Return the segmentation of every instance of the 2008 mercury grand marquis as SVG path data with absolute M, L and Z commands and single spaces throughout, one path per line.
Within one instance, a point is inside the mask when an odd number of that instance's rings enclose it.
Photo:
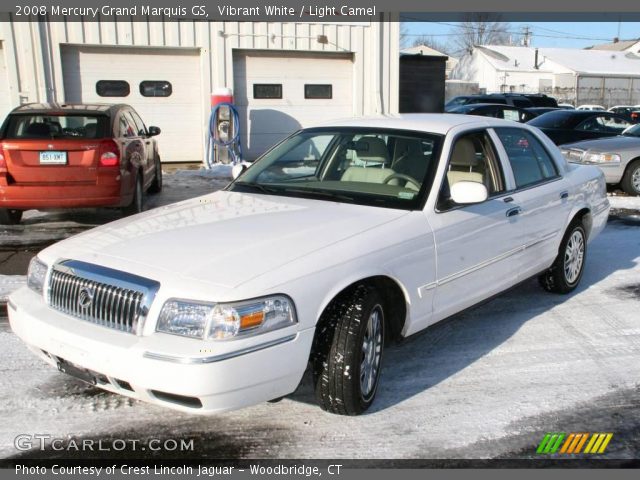
M 10 296 L 9 313 L 12 329 L 34 352 L 59 369 L 110 391 L 189 412 L 212 412 L 237 408 L 285 396 L 296 389 L 308 365 L 312 370 L 318 402 L 323 409 L 340 414 L 360 414 L 372 404 L 379 380 L 384 347 L 392 340 L 410 335 L 535 275 L 549 292 L 568 293 L 578 285 L 584 268 L 588 243 L 605 227 L 609 209 L 603 174 L 595 167 L 567 164 L 557 147 L 536 128 L 506 121 L 459 115 L 407 115 L 337 122 L 327 126 L 300 130 L 271 149 L 222 191 L 153 210 L 88 231 L 43 250 L 30 264 L 27 286 Z

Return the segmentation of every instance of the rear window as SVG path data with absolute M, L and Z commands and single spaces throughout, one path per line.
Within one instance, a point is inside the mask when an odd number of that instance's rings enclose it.
M 107 116 L 89 115 L 58 115 L 30 114 L 28 115 L 13 115 L 9 117 L 4 138 L 11 139 L 52 139 L 56 138 L 75 139 L 94 139 L 106 137 L 108 122 Z
M 582 116 L 577 117 L 570 111 L 563 110 L 561 111 L 554 111 L 545 113 L 529 121 L 528 124 L 539 128 L 541 128 L 572 129 L 580 120 L 586 118 Z

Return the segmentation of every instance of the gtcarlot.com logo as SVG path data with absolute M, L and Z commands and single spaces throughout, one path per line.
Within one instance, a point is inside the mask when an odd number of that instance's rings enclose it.
M 613 436 L 613 433 L 547 433 L 539 444 L 536 453 L 541 454 L 600 454 L 604 453 Z

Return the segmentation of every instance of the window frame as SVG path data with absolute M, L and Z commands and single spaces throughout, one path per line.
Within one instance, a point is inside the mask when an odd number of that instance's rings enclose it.
M 449 150 L 440 184 L 437 190 L 434 206 L 434 210 L 436 214 L 441 214 L 469 207 L 478 204 L 455 204 L 448 208 L 443 209 L 441 203 L 440 197 L 444 187 L 445 182 L 448 182 L 447 175 L 453 151 L 453 148 L 458 140 L 463 137 L 479 133 L 484 133 L 488 140 L 493 153 L 493 166 L 497 168 L 503 185 L 503 190 L 498 192 L 490 193 L 487 198 L 483 203 L 509 195 L 510 191 L 509 186 L 506 167 L 500 150 L 496 144 L 496 138 L 494 138 L 493 127 L 478 127 L 455 134 L 451 141 Z M 500 147 L 504 152 L 504 147 L 500 143 Z
M 562 177 L 562 169 L 555 158 L 539 136 L 529 129 L 512 126 L 505 127 L 501 126 L 494 126 L 490 128 L 495 136 L 495 141 L 499 143 L 500 155 L 505 157 L 502 162 L 504 168 L 508 168 L 510 175 L 510 181 L 512 182 L 513 188 L 507 190 L 506 194 L 511 194 L 527 190 L 548 183 L 560 180 Z M 544 178 L 540 180 L 520 187 L 517 185 L 514 171 L 507 151 L 498 134 L 499 129 L 514 129 L 521 130 L 529 134 L 535 140 L 550 159 L 555 171 L 555 176 Z
M 314 83 L 308 84 L 304 83 L 304 100 L 329 100 L 333 99 L 333 84 L 328 84 Z M 307 87 L 329 87 L 329 96 L 308 96 L 307 91 Z
M 149 98 L 167 98 L 171 96 L 173 92 L 173 87 L 171 82 L 167 80 L 144 80 L 139 83 L 139 92 L 142 97 Z M 165 83 L 169 86 L 167 95 L 145 95 L 143 92 L 143 83 Z
M 253 96 L 252 99 L 257 100 L 276 100 L 283 99 L 283 83 L 252 83 L 252 92 Z M 257 89 L 264 86 L 273 87 L 279 87 L 279 96 L 268 97 L 260 96 L 256 96 Z
M 116 80 L 112 79 L 110 80 L 106 79 L 104 80 L 98 80 L 95 84 L 95 90 L 97 95 L 104 98 L 124 98 L 128 97 L 131 93 L 131 89 L 129 81 L 124 80 Z M 126 85 L 127 90 L 125 95 L 105 95 L 100 93 L 99 85 L 107 82 L 118 82 Z

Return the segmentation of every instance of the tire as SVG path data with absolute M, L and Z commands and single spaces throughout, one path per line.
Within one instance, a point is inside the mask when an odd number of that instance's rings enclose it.
M 5 225 L 14 225 L 19 224 L 22 218 L 23 210 L 0 208 L 0 224 Z
M 142 178 L 139 174 L 136 179 L 135 191 L 131 203 L 127 206 L 122 208 L 123 215 L 128 216 L 136 214 L 142 212 L 144 207 L 144 194 L 142 184 Z
M 155 169 L 154 178 L 149 188 L 148 187 L 148 192 L 152 194 L 156 194 L 161 192 L 163 187 L 163 180 L 161 164 L 159 156 L 156 156 L 155 163 Z
M 385 336 L 384 305 L 382 297 L 374 288 L 361 284 L 350 288 L 335 298 L 327 308 L 319 322 L 311 360 L 316 399 L 322 409 L 332 413 L 344 415 L 358 415 L 367 410 L 373 402 L 379 381 Z
M 550 269 L 539 276 L 539 282 L 544 289 L 552 293 L 565 294 L 569 293 L 575 289 L 579 283 L 582 277 L 587 254 L 587 238 L 585 229 L 581 221 L 579 220 L 573 222 L 569 227 L 561 243 L 558 255 Z
M 630 163 L 627 168 L 621 182 L 621 187 L 627 194 L 632 195 L 640 196 L 640 158 Z

